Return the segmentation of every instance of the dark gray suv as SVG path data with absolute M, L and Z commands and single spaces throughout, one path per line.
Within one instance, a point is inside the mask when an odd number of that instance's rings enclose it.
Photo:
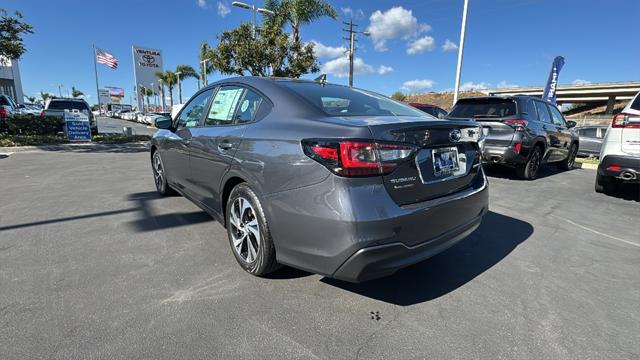
M 387 275 L 439 253 L 464 238 L 477 228 L 488 208 L 487 184 L 480 161 L 480 126 L 474 122 L 437 119 L 401 103 L 368 91 L 320 82 L 273 78 L 241 77 L 221 81 L 203 88 L 190 99 L 173 120 L 167 118 L 156 120 L 157 132 L 151 142 L 151 160 L 157 191 L 164 195 L 177 190 L 226 226 L 232 251 L 239 264 L 252 275 L 263 275 L 283 264 L 347 281 L 361 281 Z
M 572 121 L 566 121 L 558 108 L 538 98 L 527 96 L 489 96 L 462 99 L 458 101 L 446 118 L 453 120 L 469 119 L 481 123 L 485 137 L 486 135 L 483 157 L 486 162 L 514 167 L 518 176 L 523 179 L 532 180 L 536 178 L 541 164 L 546 163 L 556 163 L 560 169 L 567 170 L 572 168 L 575 160 L 579 145 L 578 135 L 570 129 L 577 124 Z

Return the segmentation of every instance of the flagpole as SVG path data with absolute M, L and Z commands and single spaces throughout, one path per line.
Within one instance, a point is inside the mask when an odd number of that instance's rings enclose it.
M 96 88 L 98 100 L 98 106 L 99 104 L 98 112 L 100 116 L 102 113 L 101 101 L 100 99 L 99 86 L 97 68 L 96 51 L 95 44 L 93 44 L 93 53 L 94 67 L 96 84 Z

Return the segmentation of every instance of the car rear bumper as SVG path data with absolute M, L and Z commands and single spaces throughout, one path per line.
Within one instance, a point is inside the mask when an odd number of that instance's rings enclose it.
M 267 216 L 276 248 L 277 260 L 281 263 L 312 272 L 347 281 L 358 282 L 389 275 L 401 268 L 420 262 L 446 249 L 467 236 L 479 225 L 482 217 L 488 210 L 488 184 L 482 170 L 469 188 L 440 198 L 400 207 L 390 197 L 380 179 L 370 178 L 347 179 L 331 176 L 319 184 L 265 197 Z
M 598 166 L 598 176 L 613 177 L 630 182 L 640 182 L 640 156 L 610 155 L 606 155 L 600 162 Z
M 513 145 L 505 146 L 485 145 L 483 152 L 483 161 L 487 163 L 502 164 L 513 165 L 522 163 L 526 162 L 527 158 L 516 151 Z

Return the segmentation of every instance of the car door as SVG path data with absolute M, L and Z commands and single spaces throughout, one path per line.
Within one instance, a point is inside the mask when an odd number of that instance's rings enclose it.
M 602 138 L 598 136 L 602 129 L 594 127 L 585 127 L 578 130 L 579 138 L 579 154 L 595 154 L 599 153 L 601 145 Z
M 194 130 L 191 147 L 191 168 L 196 200 L 216 212 L 221 212 L 220 196 L 221 180 L 231 165 L 234 155 L 241 143 L 244 132 L 251 122 L 255 120 L 257 111 L 264 99 L 254 91 L 237 85 L 226 85 L 219 88 L 212 101 L 203 122 L 202 126 Z
M 558 156 L 557 160 L 563 160 L 568 156 L 570 147 L 572 142 L 572 136 L 571 131 L 566 124 L 564 117 L 556 106 L 547 103 L 547 105 L 550 111 L 552 121 L 556 128 L 556 135 L 558 139 L 559 144 L 558 149 Z
M 191 177 L 190 160 L 190 146 L 192 139 L 192 130 L 198 126 L 204 114 L 211 96 L 213 89 L 206 89 L 193 97 L 181 110 L 174 121 L 173 127 L 175 130 L 169 133 L 163 140 L 162 151 L 161 155 L 163 160 L 167 179 L 170 183 L 184 191 L 189 192 L 188 183 Z
M 546 161 L 557 161 L 560 157 L 559 153 L 561 144 L 555 124 L 553 124 L 548 107 L 544 101 L 534 100 L 535 107 L 538 115 L 538 119 L 542 125 L 541 128 L 547 141 L 547 148 Z

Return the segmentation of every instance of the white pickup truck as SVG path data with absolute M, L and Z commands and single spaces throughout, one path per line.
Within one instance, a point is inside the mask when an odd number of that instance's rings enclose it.
M 92 134 L 97 134 L 98 129 L 97 126 L 97 122 L 87 102 L 83 99 L 69 98 L 54 98 L 47 102 L 41 114 L 42 117 L 60 117 L 63 122 L 64 116 L 64 111 L 67 110 L 71 111 L 76 110 L 85 113 L 89 118 Z

